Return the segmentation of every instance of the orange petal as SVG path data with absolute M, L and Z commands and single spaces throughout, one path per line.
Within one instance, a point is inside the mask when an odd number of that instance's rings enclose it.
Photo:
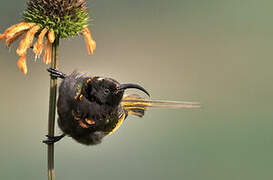
M 91 34 L 88 28 L 84 28 L 82 32 L 85 38 L 86 46 L 87 44 L 88 51 L 90 55 L 93 54 L 94 51 L 96 47 L 96 43 L 92 38 Z
M 26 53 L 27 50 L 31 45 L 33 41 L 35 35 L 40 28 L 40 26 L 38 25 L 36 25 L 30 29 L 26 34 L 25 37 L 20 43 L 19 47 L 16 52 L 17 52 L 18 55 L 21 56 Z
M 24 54 L 24 55 L 20 57 L 17 63 L 17 65 L 20 69 L 25 75 L 27 74 L 27 70 L 26 59 L 26 54 Z
M 0 34 L 0 41 L 1 41 L 5 38 L 5 34 Z
M 33 23 L 21 22 L 22 23 L 17 24 L 13 26 L 12 26 L 5 31 L 6 37 L 7 38 L 12 38 L 13 36 L 19 32 L 26 30 L 27 30 L 33 27 L 34 25 Z
M 50 64 L 51 62 L 52 47 L 52 44 L 48 41 L 50 40 L 46 40 L 45 47 L 45 49 L 43 61 L 45 64 Z
M 48 30 L 47 28 L 44 28 L 41 32 L 38 37 L 38 39 L 34 45 L 33 50 L 34 53 L 38 56 L 40 56 L 42 52 L 43 48 L 43 44 L 44 38 Z
M 48 53 L 48 57 L 47 62 L 46 64 L 50 64 L 51 63 L 52 51 L 52 45 L 49 41 Z
M 91 48 L 92 46 L 93 52 L 96 48 L 96 41 L 92 39 L 90 43 L 91 43 Z
M 9 38 L 6 39 L 6 46 L 9 47 L 10 47 L 10 45 L 21 37 L 26 31 L 25 29 L 25 31 L 21 31 L 15 34 L 14 35 L 13 37 Z
M 43 60 L 44 63 L 47 64 L 46 61 L 47 63 L 48 53 L 48 46 L 49 42 L 47 39 L 45 42 L 45 48 Z
M 16 24 L 12 26 L 5 30 L 6 31 L 2 34 L 0 34 L 0 41 L 4 39 L 5 37 L 10 38 L 11 38 L 17 33 L 24 30 L 28 29 L 34 25 L 33 23 L 22 22 L 17 24 Z
M 15 28 L 22 25 L 23 24 L 27 22 L 20 22 L 20 23 L 13 25 L 5 30 L 4 34 L 6 34 L 14 28 Z
M 50 30 L 48 34 L 48 38 L 50 43 L 53 43 L 55 40 L 55 34 L 53 30 Z

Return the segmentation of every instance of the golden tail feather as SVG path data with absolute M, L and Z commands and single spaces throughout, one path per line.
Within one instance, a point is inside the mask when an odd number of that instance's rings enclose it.
M 145 110 L 147 110 L 147 108 L 173 108 L 171 109 L 178 108 L 198 108 L 200 107 L 200 103 L 194 102 L 173 101 L 155 100 L 151 100 L 145 99 L 137 95 L 133 94 L 134 95 L 124 95 L 124 96 L 121 103 L 122 106 L 128 113 L 129 114 L 135 115 L 141 117 L 144 115 Z

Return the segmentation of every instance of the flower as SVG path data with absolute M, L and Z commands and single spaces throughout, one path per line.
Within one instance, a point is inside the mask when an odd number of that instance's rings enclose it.
M 31 47 L 33 51 L 38 59 L 41 55 L 44 48 L 44 55 L 43 62 L 47 64 L 51 63 L 51 57 L 52 45 L 57 39 L 62 38 L 66 38 L 81 34 L 85 39 L 89 54 L 92 55 L 96 47 L 96 42 L 92 39 L 91 33 L 87 27 L 88 25 L 89 17 L 86 9 L 86 4 L 84 0 L 29 0 L 27 4 L 27 8 L 23 15 L 24 21 L 14 25 L 5 30 L 3 34 L 0 34 L 0 41 L 6 38 L 6 46 L 10 47 L 12 43 L 17 40 L 25 34 L 24 38 L 22 39 L 18 48 L 16 52 L 19 56 L 17 64 L 24 74 L 28 73 L 27 72 L 26 59 L 27 50 Z M 37 38 L 37 40 L 32 47 L 32 45 L 35 38 Z M 44 40 L 45 42 L 45 48 L 44 47 Z

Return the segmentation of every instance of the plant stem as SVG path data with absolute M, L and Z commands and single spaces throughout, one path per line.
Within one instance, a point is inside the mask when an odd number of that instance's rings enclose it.
M 50 86 L 49 105 L 48 125 L 48 136 L 53 137 L 54 137 L 55 123 L 56 106 L 57 86 L 57 79 L 52 77 L 50 77 Z M 54 143 L 52 144 L 48 144 L 48 180 L 55 180 L 54 161 Z M 57 69 L 58 61 L 58 54 L 57 54 L 59 43 L 59 38 L 56 38 L 53 44 L 52 45 L 52 51 L 51 64 L 51 68 Z

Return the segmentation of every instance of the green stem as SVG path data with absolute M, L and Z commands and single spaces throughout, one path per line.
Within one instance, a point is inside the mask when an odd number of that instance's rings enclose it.
M 55 123 L 56 106 L 57 86 L 57 79 L 52 77 L 50 79 L 50 86 L 49 105 L 48 125 L 48 136 L 53 137 L 54 137 Z M 52 144 L 48 144 L 48 180 L 55 180 L 54 161 L 54 143 Z M 58 61 L 58 55 L 57 53 L 59 44 L 59 40 L 57 37 L 52 45 L 52 53 L 51 64 L 51 68 L 57 69 Z

